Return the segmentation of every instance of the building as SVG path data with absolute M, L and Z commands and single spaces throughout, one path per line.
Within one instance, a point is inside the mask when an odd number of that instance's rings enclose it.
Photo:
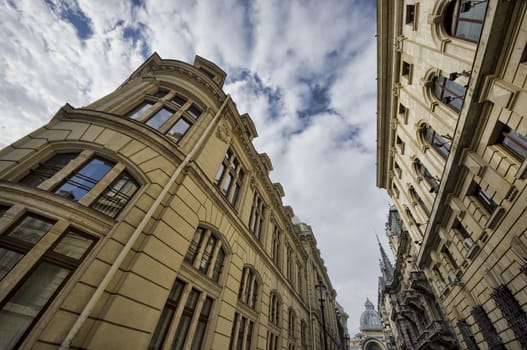
M 395 206 L 390 212 L 388 235 L 396 260 L 392 276 L 384 276 L 380 288 L 381 316 L 394 338 L 393 346 L 398 349 L 421 349 L 476 348 L 511 349 L 527 348 L 527 192 L 526 187 L 527 167 L 527 89 L 527 3 L 523 1 L 469 0 L 398 1 L 378 0 L 378 121 L 377 186 L 386 189 Z
M 335 297 L 312 233 L 299 235 L 300 229 L 292 223 L 293 211 L 282 204 L 283 187 L 268 178 L 272 167 L 269 156 L 256 152 L 251 140 L 258 135 L 248 114 L 239 115 L 233 100 L 221 90 L 227 74 L 214 64 L 197 55 L 193 65 L 152 54 L 116 91 L 82 108 L 62 107 L 48 124 L 0 151 L 0 349 L 84 348 L 89 349 L 321 349 L 322 341 L 318 335 L 320 310 L 314 298 L 317 281 L 329 291 L 325 309 L 329 335 L 337 337 L 338 324 Z
M 384 330 L 378 314 L 375 310 L 374 306 L 368 298 L 365 303 L 365 309 L 362 313 L 360 319 L 360 332 L 355 335 L 351 340 L 351 350 L 386 350 Z

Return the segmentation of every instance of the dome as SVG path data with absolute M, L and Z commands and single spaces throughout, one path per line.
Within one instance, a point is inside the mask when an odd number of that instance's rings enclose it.
M 367 299 L 365 304 L 366 310 L 361 314 L 360 323 L 360 331 L 369 330 L 382 330 L 383 328 L 378 315 L 374 308 L 373 304 Z

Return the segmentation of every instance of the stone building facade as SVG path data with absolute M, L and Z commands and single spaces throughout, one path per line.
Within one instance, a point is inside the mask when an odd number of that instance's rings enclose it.
M 44 126 L 0 151 L 0 348 L 49 349 L 61 348 L 118 349 L 321 349 L 321 341 L 315 332 L 320 311 L 314 302 L 315 282 L 321 280 L 330 292 L 327 303 L 335 304 L 335 295 L 319 254 L 311 253 L 317 248 L 311 231 L 310 247 L 292 222 L 293 210 L 282 204 L 283 187 L 267 177 L 272 168 L 269 156 L 256 152 L 251 140 L 258 135 L 249 114 L 240 115 L 232 99 L 221 90 L 227 74 L 213 63 L 197 56 L 193 65 L 152 54 L 116 91 L 83 108 L 66 105 Z M 336 308 L 326 309 L 331 334 L 337 336 Z
M 501 349 L 527 348 L 527 192 L 526 187 L 527 167 L 527 3 L 523 1 L 413 0 L 378 0 L 377 4 L 378 16 L 378 124 L 377 185 L 387 190 L 395 206 L 394 211 L 402 220 L 399 229 L 389 228 L 390 243 L 396 257 L 393 277 L 381 283 L 383 319 L 394 334 L 396 348 L 434 349 L 459 347 L 470 349 L 484 348 Z

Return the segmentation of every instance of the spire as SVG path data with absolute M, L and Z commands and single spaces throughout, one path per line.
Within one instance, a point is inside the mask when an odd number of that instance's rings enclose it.
M 380 266 L 384 278 L 387 282 L 392 280 L 393 276 L 393 267 L 388 257 L 383 248 L 382 244 L 381 244 L 378 236 L 376 235 L 377 240 L 379 247 L 381 255 Z

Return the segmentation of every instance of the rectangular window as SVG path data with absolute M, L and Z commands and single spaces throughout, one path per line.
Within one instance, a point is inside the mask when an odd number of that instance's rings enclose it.
M 171 102 L 178 106 L 180 108 L 184 106 L 187 101 L 185 98 L 178 95 L 176 95 L 172 100 Z
M 291 282 L 292 274 L 292 250 L 290 246 L 288 244 L 286 247 L 286 253 L 287 255 L 286 260 L 287 258 L 286 265 L 287 277 Z
M 402 62 L 402 66 L 401 75 L 404 77 L 409 78 L 411 70 L 411 66 L 408 62 L 404 61 Z
M 149 101 L 145 101 L 128 113 L 125 116 L 131 119 L 137 119 L 145 114 L 154 104 L 154 103 Z
M 0 280 L 8 274 L 9 272 L 23 257 L 49 230 L 53 224 L 45 219 L 31 215 L 27 215 L 12 229 L 0 237 Z
M 186 284 L 177 278 L 171 290 L 160 318 L 157 325 L 150 343 L 148 347 L 148 350 L 161 349 L 166 339 L 167 333 L 180 299 L 183 290 Z
M 256 192 L 255 194 L 251 211 L 251 215 L 249 225 L 250 228 L 258 240 L 261 240 L 264 223 L 264 210 L 265 208 L 264 203 L 260 196 Z
M 216 186 L 218 187 L 231 205 L 236 206 L 244 179 L 245 173 L 237 157 L 231 149 L 228 149 L 224 158 L 218 169 L 215 179 Z
M 177 142 L 186 134 L 186 132 L 190 129 L 191 125 L 188 121 L 183 118 L 179 118 L 176 122 L 166 134 Z
M 95 243 L 96 238 L 78 233 L 70 230 L 58 240 L 54 247 L 48 250 L 38 263 L 16 287 L 14 293 L 1 302 L 0 317 L 0 349 L 11 349 L 19 346 L 32 327 L 58 292 L 67 279 L 80 263 Z M 41 220 L 38 224 L 42 235 L 46 233 L 51 224 Z M 24 222 L 10 232 L 33 230 L 24 228 Z M 29 251 L 31 247 L 23 243 L 14 249 Z M 12 243 L 16 243 L 16 239 L 21 236 L 15 233 L 9 237 L 17 237 Z M 32 242 L 33 240 L 22 239 L 23 242 Z M 33 236 L 35 231 L 28 235 Z M 2 245 L 6 241 L 2 239 Z M 43 228 L 47 231 L 42 232 Z
M 73 173 L 73 175 L 68 178 L 69 179 L 53 192 L 60 196 L 77 201 L 79 200 L 101 180 L 110 170 L 115 164 L 101 158 L 93 158 L 79 170 Z
M 502 145 L 516 158 L 520 161 L 524 161 L 527 157 L 527 136 L 521 134 L 515 130 L 511 128 L 504 124 L 501 133 L 499 137 L 498 142 Z
M 272 250 L 272 258 L 274 263 L 278 266 L 279 266 L 280 252 L 280 230 L 279 226 L 275 224 L 274 227 L 273 235 Z
M 415 19 L 415 5 L 406 5 L 405 24 L 413 24 Z
M 209 296 L 205 300 L 201 310 L 196 328 L 193 339 L 192 343 L 191 350 L 200 350 L 202 345 L 203 340 L 205 335 L 206 328 L 209 318 L 210 313 L 212 306 L 213 301 Z
M 111 217 L 116 217 L 134 195 L 139 187 L 137 182 L 124 170 L 111 185 L 105 189 L 103 193 L 98 197 L 91 207 Z
M 186 112 L 194 118 L 194 119 L 198 119 L 202 113 L 201 109 L 200 109 L 196 106 L 193 103 Z
M 162 108 L 154 114 L 146 123 L 148 125 L 156 129 L 157 129 L 161 128 L 175 112 L 166 108 Z
M 174 340 L 172 344 L 172 350 L 179 350 L 183 349 L 194 313 L 196 306 L 200 293 L 196 289 L 192 289 L 188 297 L 176 331 Z
M 483 206 L 488 213 L 492 213 L 497 208 L 497 204 L 494 201 L 491 196 L 490 196 L 478 185 L 476 185 L 475 190 L 474 188 L 473 194 L 481 205 Z

